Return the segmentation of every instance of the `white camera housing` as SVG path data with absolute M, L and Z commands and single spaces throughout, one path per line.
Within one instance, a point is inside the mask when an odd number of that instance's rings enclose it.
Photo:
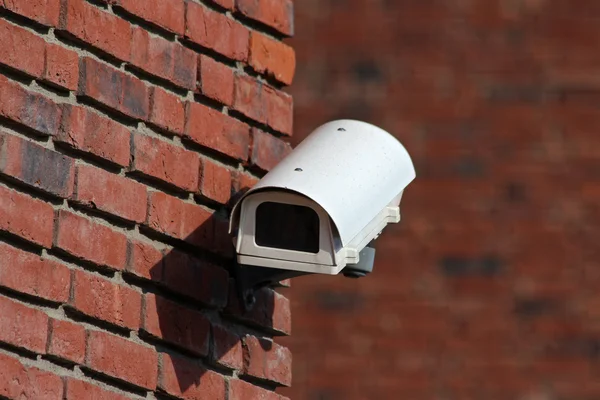
M 361 252 L 372 240 L 376 239 L 388 223 L 398 223 L 400 219 L 399 205 L 404 190 L 416 175 L 410 156 L 402 144 L 386 131 L 367 123 L 353 120 L 338 120 L 323 125 L 314 131 L 274 168 L 238 200 L 232 211 L 229 230 L 234 239 L 238 263 L 242 265 L 312 273 L 335 275 L 347 266 L 359 264 Z

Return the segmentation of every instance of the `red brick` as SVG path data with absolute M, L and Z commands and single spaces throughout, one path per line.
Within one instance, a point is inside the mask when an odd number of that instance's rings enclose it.
M 12 24 L 5 20 L 0 20 L 0 35 L 3 39 L 2 47 L 0 45 L 0 63 L 1 63 L 36 78 L 41 77 L 44 71 L 44 51 L 46 43 L 41 37 L 21 27 Z
M 0 8 L 3 8 L 44 25 L 54 27 L 58 25 L 59 21 L 61 3 L 60 0 L 20 0 L 18 1 L 4 1 L 0 2 Z
M 276 393 L 253 385 L 247 382 L 237 379 L 231 379 L 229 382 L 229 400 L 244 400 L 248 399 L 257 400 L 282 400 L 283 398 Z
M 60 197 L 70 197 L 73 191 L 74 161 L 66 156 L 15 136 L 0 133 L 0 171 L 23 183 Z
M 266 124 L 270 126 L 273 129 L 285 135 L 291 136 L 293 129 L 293 100 L 291 96 L 286 93 L 265 85 L 263 88 L 262 98 L 263 108 L 266 112 Z
M 163 130 L 174 133 L 178 135 L 183 135 L 185 124 L 185 104 L 179 97 L 159 87 L 153 87 L 151 91 L 151 105 L 149 122 L 154 125 Z
M 265 171 L 269 171 L 291 152 L 291 146 L 286 142 L 279 138 L 273 136 L 258 129 L 254 128 L 252 129 L 253 137 L 253 144 L 251 160 L 251 164 Z
M 101 224 L 92 221 L 88 219 L 70 212 L 61 210 L 59 213 L 58 230 L 55 241 L 55 246 L 76 257 L 82 258 L 93 263 L 121 270 L 125 267 L 126 260 L 127 240 L 124 234 L 113 230 Z
M 291 319 L 290 302 L 286 297 L 269 288 L 264 288 L 256 292 L 256 301 L 251 310 L 244 312 L 240 306 L 236 290 L 230 287 L 229 298 L 226 311 L 236 318 L 266 328 L 276 335 L 289 335 L 291 332 Z
M 295 69 L 295 53 L 293 48 L 279 41 L 270 38 L 258 32 L 251 32 L 250 39 L 249 63 L 254 70 L 260 73 L 264 73 L 272 77 L 278 81 L 286 85 L 290 85 L 293 80 Z
M 173 291 L 185 296 L 192 298 L 212 307 L 219 308 L 224 307 L 227 301 L 228 281 L 229 276 L 225 269 L 211 264 L 204 260 L 200 260 L 196 258 L 176 250 L 172 250 L 164 257 L 164 265 L 163 280 L 165 285 Z
M 139 241 L 130 241 L 129 246 L 129 260 L 127 268 L 127 271 L 144 278 L 156 281 L 162 281 L 163 267 L 163 253 L 150 244 Z
M 214 230 L 214 238 L 213 251 L 218 254 L 224 257 L 229 259 L 233 258 L 234 252 L 234 248 L 232 245 L 231 235 L 229 233 L 229 219 L 221 216 L 215 216 L 213 220 Z
M 176 303 L 152 294 L 146 294 L 144 301 L 144 313 L 142 329 L 154 336 L 174 345 L 179 346 L 200 356 L 206 356 L 208 352 L 210 329 L 210 323 L 204 315 L 191 309 L 185 308 Z
M 87 338 L 87 347 L 86 366 L 92 369 L 113 377 L 144 388 L 152 390 L 156 387 L 158 368 L 158 357 L 156 351 L 152 348 L 147 347 L 120 337 L 100 331 L 89 331 Z
M 258 183 L 259 179 L 253 176 L 244 173 L 238 173 L 234 179 L 234 191 L 244 193 Z
M 226 167 L 216 163 L 208 159 L 202 159 L 202 167 L 200 183 L 200 194 L 209 199 L 224 204 L 228 202 L 231 196 L 232 184 L 232 172 Z
M 160 0 L 149 0 L 145 1 L 131 0 L 115 0 L 114 3 L 132 14 L 178 35 L 182 35 L 184 30 L 184 13 L 185 5 L 183 0 L 176 0 L 166 3 Z
M 262 84 L 254 78 L 247 75 L 236 74 L 235 83 L 235 89 L 233 109 L 254 120 L 262 123 L 266 123 L 267 114 L 265 110 L 263 110 L 263 99 L 262 101 L 263 91 Z
M 78 39 L 91 45 L 115 57 L 120 60 L 128 61 L 131 51 L 132 34 L 131 33 L 131 25 L 126 21 L 84 0 L 66 0 L 66 11 L 60 25 L 60 29 L 66 31 Z
M 198 103 L 190 103 L 188 107 L 188 111 L 185 133 L 186 137 L 198 144 L 239 160 L 246 160 L 248 157 L 249 145 L 249 127 L 245 124 L 215 110 Z
M 167 235 L 207 249 L 211 249 L 213 228 L 210 221 L 211 213 L 205 209 L 197 205 L 184 202 L 179 199 L 160 192 L 152 192 L 149 197 L 149 213 L 146 223 L 153 229 L 159 232 Z
M 199 62 L 198 71 L 200 89 L 202 94 L 207 97 L 229 106 L 233 105 L 234 85 L 234 73 L 232 69 L 226 65 L 220 63 L 209 57 L 201 54 L 198 58 Z
M 131 170 L 140 172 L 151 177 L 158 179 L 176 186 L 187 191 L 194 192 L 198 186 L 199 166 L 200 162 L 197 154 L 159 139 L 135 133 L 133 145 L 133 162 Z
M 213 341 L 212 350 L 213 354 L 211 355 L 212 359 L 220 365 L 232 369 L 239 370 L 243 368 L 243 354 L 241 338 L 230 330 L 223 326 L 219 325 L 213 325 L 212 334 Z
M 0 186 L 0 229 L 21 237 L 27 240 L 45 247 L 50 247 L 52 242 L 54 218 L 54 210 L 50 204 L 30 197 L 10 189 Z
M 147 119 L 149 114 L 149 90 L 144 82 L 131 75 L 127 74 L 108 65 L 101 63 L 94 59 L 85 57 L 80 63 L 81 75 L 77 94 L 90 98 L 118 111 L 130 117 L 140 119 Z
M 118 285 L 113 282 L 98 275 L 82 272 L 84 271 L 74 271 L 73 280 L 73 294 L 70 304 L 79 311 L 94 318 L 100 319 L 119 326 L 136 330 L 140 325 L 141 303 L 141 294 L 130 288 L 125 286 Z
M 86 165 L 77 165 L 77 191 L 74 197 L 78 202 L 107 213 L 113 214 L 124 219 L 136 222 L 144 222 L 146 211 L 146 207 L 140 207 L 140 202 L 144 203 L 147 197 L 145 186 L 133 180 L 113 174 L 98 168 Z
M 90 383 L 70 378 L 66 378 L 65 389 L 65 400 L 78 400 L 82 399 L 91 400 L 130 400 L 130 397 L 119 394 L 99 387 Z
M 185 37 L 202 46 L 215 51 L 229 58 L 239 61 L 246 61 L 248 57 L 249 30 L 239 23 L 218 12 L 212 10 L 200 4 L 192 2 L 188 2 L 186 12 L 186 22 Z
M 145 30 L 139 27 L 135 27 L 133 33 L 133 39 L 131 60 L 131 64 L 138 68 L 158 77 L 169 81 L 178 86 L 189 89 L 195 89 L 196 83 L 196 78 L 197 58 L 194 52 L 184 47 L 180 44 L 176 42 L 170 41 L 158 36 L 152 36 Z
M 32 399 L 59 400 L 63 400 L 63 381 L 58 375 L 32 367 L 28 367 L 24 365 L 17 359 L 4 354 L 0 354 L 0 396 L 9 399 Z
M 77 89 L 79 74 L 79 55 L 74 51 L 52 43 L 47 43 L 45 53 L 45 66 L 42 79 L 57 86 L 73 91 Z
M 51 319 L 50 323 L 47 354 L 79 364 L 84 363 L 86 343 L 86 334 L 84 326 L 67 321 Z
M 245 358 L 244 373 L 257 378 L 267 380 L 282 385 L 287 386 L 291 386 L 291 366 L 292 358 L 290 350 L 273 342 L 247 335 L 244 339 L 244 346 L 247 353 Z
M 286 35 L 290 36 L 294 34 L 294 6 L 292 0 L 236 0 L 236 7 L 238 11 L 248 17 L 271 27 Z
M 206 399 L 217 400 L 225 400 L 225 384 L 226 385 L 224 377 L 217 373 L 206 369 L 191 360 L 178 356 L 172 355 L 165 353 L 160 353 L 161 364 L 159 379 L 159 388 L 172 395 L 188 400 L 202 400 Z
M 56 302 L 68 302 L 70 286 L 70 270 L 65 266 L 61 264 L 50 260 L 44 259 L 35 254 L 29 253 L 0 242 L 0 254 L 2 254 L 0 261 L 0 285 L 16 291 Z M 36 212 L 32 210 L 32 216 Z
M 0 297 L 0 341 L 41 354 L 45 353 L 48 328 L 48 316 L 42 311 L 28 307 L 5 297 Z
M 0 74 L 0 116 L 10 119 L 42 135 L 55 135 L 58 129 L 61 116 L 61 108 L 50 99 L 42 95 L 28 91 L 20 85 L 15 82 L 10 81 L 4 76 Z
M 79 106 L 65 105 L 63 112 L 63 117 L 60 128 L 55 140 L 66 144 L 71 147 L 84 152 L 90 153 L 121 166 L 128 166 L 130 155 L 130 132 L 128 128 L 101 115 Z

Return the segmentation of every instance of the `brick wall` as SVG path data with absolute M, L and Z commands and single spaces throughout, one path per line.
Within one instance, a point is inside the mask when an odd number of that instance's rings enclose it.
M 294 386 L 284 393 L 295 399 L 319 400 L 386 399 L 479 399 L 564 400 L 600 398 L 600 253 L 597 239 L 600 233 L 600 116 L 598 112 L 600 60 L 600 1 L 538 0 L 534 1 L 352 0 L 340 1 L 304 0 L 296 2 L 296 37 L 291 43 L 297 51 L 298 71 L 293 88 L 296 116 L 294 142 L 323 122 L 340 117 L 363 119 L 388 129 L 404 142 L 415 161 L 418 178 L 409 186 L 401 207 L 404 221 L 387 229 L 377 243 L 378 253 L 373 274 L 359 281 L 327 277 L 299 278 L 293 282 L 294 335 L 287 341 L 294 354 Z
M 291 82 L 294 72 L 294 51 L 281 41 L 293 33 L 291 2 L 258 0 L 169 0 L 0 0 L 0 342 L 0 397 L 40 399 L 281 399 L 273 390 L 291 383 L 291 352 L 273 341 L 273 337 L 290 334 L 289 300 L 269 287 L 261 292 L 257 306 L 249 313 L 240 312 L 231 279 L 232 244 L 227 234 L 227 216 L 232 200 L 289 151 L 288 137 L 292 134 L 292 98 L 281 89 Z

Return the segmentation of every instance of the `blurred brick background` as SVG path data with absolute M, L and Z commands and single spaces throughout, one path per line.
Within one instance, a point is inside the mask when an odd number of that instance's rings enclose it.
M 600 2 L 557 0 L 296 0 L 296 34 L 291 43 L 297 51 L 298 69 L 292 91 L 295 101 L 295 135 L 292 140 L 297 143 L 319 124 L 335 118 L 365 119 L 394 133 L 407 147 L 416 164 L 417 180 L 409 186 L 402 204 L 403 222 L 387 229 L 377 243 L 378 253 L 374 273 L 361 280 L 313 276 L 293 280 L 294 335 L 286 341 L 294 352 L 294 386 L 283 393 L 295 399 L 319 400 L 384 399 L 499 399 L 547 400 L 600 399 L 600 226 Z

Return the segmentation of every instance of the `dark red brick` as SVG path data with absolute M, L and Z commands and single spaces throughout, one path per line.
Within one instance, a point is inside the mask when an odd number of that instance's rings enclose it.
M 220 365 L 229 368 L 236 370 L 241 370 L 243 367 L 243 351 L 241 338 L 236 334 L 222 325 L 213 325 L 212 330 L 213 345 L 212 346 L 212 359 Z
M 196 83 L 196 77 L 197 59 L 195 53 L 176 42 L 170 41 L 158 36 L 152 36 L 145 30 L 139 27 L 135 27 L 133 33 L 133 41 L 132 48 L 131 63 L 138 68 L 158 77 L 169 81 L 178 86 L 189 89 L 195 89 Z
M 86 57 L 82 59 L 80 64 L 81 76 L 78 90 L 78 94 L 92 99 L 108 107 L 118 111 L 130 117 L 138 119 L 147 119 L 149 114 L 149 90 L 146 84 L 137 78 L 91 58 Z
M 229 382 L 229 400 L 244 400 L 248 399 L 259 400 L 282 400 L 285 399 L 277 394 L 277 393 L 255 386 L 248 382 L 237 379 L 231 379 Z
M 266 124 L 270 126 L 273 129 L 285 135 L 291 136 L 293 129 L 293 101 L 291 96 L 284 92 L 275 89 L 266 85 L 263 88 L 262 99 L 263 109 L 266 113 Z
M 235 89 L 233 109 L 254 120 L 262 123 L 266 123 L 267 114 L 263 107 L 263 99 L 262 101 L 263 92 L 262 83 L 252 77 L 237 73 L 235 79 Z
M 198 71 L 200 89 L 202 94 L 207 97 L 229 106 L 233 106 L 234 84 L 234 71 L 228 66 L 220 63 L 209 57 L 201 54 L 198 58 L 199 62 Z
M 192 298 L 210 306 L 220 308 L 224 307 L 227 301 L 228 279 L 228 274 L 225 269 L 211 264 L 176 250 L 172 250 L 164 257 L 164 265 L 163 280 L 166 286 L 178 293 Z
M 151 177 L 158 179 L 176 186 L 187 191 L 194 192 L 198 185 L 200 160 L 197 154 L 180 147 L 159 139 L 139 134 L 135 134 L 133 144 L 133 161 L 131 170 L 140 172 Z
M 87 345 L 86 366 L 92 369 L 121 380 L 140 387 L 152 390 L 156 387 L 158 368 L 158 356 L 154 349 L 120 337 L 100 331 L 89 331 L 87 335 Z
M 65 105 L 63 112 L 63 117 L 60 128 L 55 140 L 66 144 L 78 150 L 86 152 L 102 158 L 121 166 L 129 166 L 130 149 L 129 146 L 131 133 L 128 128 L 116 122 L 88 109 L 79 106 Z
M 231 170 L 224 166 L 203 157 L 202 161 L 199 192 L 205 197 L 222 204 L 224 204 L 228 202 L 231 196 L 232 184 L 232 175 Z
M 6 244 L 0 243 L 0 252 L 3 256 L 0 260 L 0 285 L 16 291 L 48 300 L 62 303 L 68 301 L 70 288 L 70 270 L 65 266 L 57 262 L 42 258 L 38 255 L 26 252 L 10 246 Z M 32 210 L 32 215 L 36 212 Z
M 63 400 L 63 381 L 59 376 L 47 371 L 43 371 L 37 368 L 25 366 L 17 359 L 4 354 L 0 354 L 0 396 L 11 399 L 30 399 Z
M 249 144 L 249 127 L 245 124 L 215 110 L 195 102 L 189 104 L 187 112 L 187 120 L 185 132 L 185 136 L 194 142 L 198 144 L 239 160 L 245 160 L 248 158 Z
M 65 400 L 78 400 L 82 399 L 93 400 L 130 400 L 130 397 L 119 394 L 89 383 L 71 378 L 66 378 L 65 389 Z
M 278 81 L 286 85 L 290 85 L 292 83 L 295 71 L 295 53 L 292 47 L 258 32 L 251 32 L 250 39 L 249 63 L 255 71 L 269 75 Z
M 144 298 L 144 312 L 142 329 L 154 336 L 174 345 L 179 346 L 195 354 L 202 356 L 206 356 L 208 352 L 210 329 L 210 323 L 204 315 L 191 309 L 186 308 L 176 303 L 153 294 L 146 294 Z
M 50 320 L 47 354 L 66 360 L 79 364 L 82 364 L 84 361 L 86 345 L 86 335 L 85 328 L 81 325 L 76 324 L 68 321 L 53 319 Z
M 185 104 L 179 97 L 159 87 L 153 87 L 151 90 L 151 105 L 149 122 L 157 127 L 161 129 L 181 136 L 184 132 L 185 122 Z
M 130 0 L 113 0 L 115 4 L 140 18 L 145 20 L 176 34 L 182 35 L 184 30 L 184 14 L 185 4 L 183 0 L 177 0 L 166 3 L 160 0 L 150 0 L 146 1 Z
M 186 23 L 185 36 L 192 41 L 202 46 L 215 51 L 229 58 L 240 61 L 246 61 L 248 57 L 249 37 L 249 30 L 238 22 L 218 12 L 212 10 L 200 4 L 193 2 L 188 2 L 186 12 Z
M 178 239 L 183 240 L 191 244 L 205 248 L 210 250 L 213 240 L 213 227 L 210 220 L 211 216 L 211 212 L 200 206 L 182 201 L 182 200 L 165 194 L 160 192 L 152 192 L 149 197 L 149 211 L 146 223 L 149 227 L 159 232 Z
M 5 20 L 0 20 L 0 35 L 3 39 L 3 43 L 0 49 L 0 63 L 1 63 L 33 77 L 38 78 L 42 76 L 44 72 L 44 56 L 46 43 L 41 37 L 25 29 L 11 23 Z
M 48 329 L 48 316 L 42 311 L 29 307 L 5 297 L 0 297 L 0 341 L 40 354 L 44 353 L 46 349 L 46 345 Z
M 58 129 L 61 116 L 61 108 L 48 97 L 27 90 L 16 82 L 10 81 L 4 76 L 0 74 L 0 116 L 4 117 L 33 130 L 42 135 L 55 135 Z
M 162 281 L 163 267 L 163 253 L 152 245 L 141 241 L 130 241 L 128 255 L 129 253 L 129 260 L 127 268 L 127 271 L 144 278 L 156 281 Z
M 30 0 L 8 1 L 4 1 L 0 2 L 0 8 L 3 8 L 44 25 L 54 27 L 58 25 L 59 21 L 61 2 L 60 0 Z
M 0 229 L 7 231 L 22 238 L 45 247 L 50 247 L 52 243 L 53 228 L 54 222 L 54 211 L 51 205 L 43 201 L 32 198 L 26 195 L 4 187 L 0 186 Z
M 98 275 L 76 270 L 73 274 L 73 294 L 69 304 L 79 311 L 94 318 L 100 319 L 119 326 L 136 330 L 140 325 L 141 303 L 141 294 L 133 289 L 125 286 L 119 285 Z
M 159 388 L 172 395 L 188 400 L 199 400 L 203 399 L 220 400 L 225 400 L 226 396 L 226 383 L 223 376 L 213 371 L 208 370 L 189 359 L 165 353 L 160 353 L 161 367 L 159 373 Z M 181 382 L 186 382 L 183 386 Z
M 93 46 L 120 60 L 128 61 L 131 53 L 131 45 L 132 41 L 131 26 L 128 22 L 84 0 L 65 0 L 66 8 L 64 15 L 61 19 L 60 28 L 76 38 Z
M 271 27 L 286 35 L 290 36 L 294 34 L 294 5 L 292 0 L 236 0 L 236 7 L 238 11 L 248 17 Z
M 292 358 L 290 350 L 271 341 L 263 339 L 259 339 L 253 336 L 246 336 L 244 339 L 244 349 L 247 353 L 245 357 L 244 369 L 244 373 L 256 378 L 267 380 L 280 385 L 287 386 L 291 386 L 291 366 Z
M 0 133 L 0 171 L 23 183 L 60 197 L 69 198 L 73 192 L 74 160 L 59 153 L 45 148 L 39 145 L 12 135 Z
M 291 146 L 286 142 L 281 139 L 255 128 L 252 129 L 253 139 L 253 144 L 251 160 L 251 164 L 265 171 L 269 171 L 291 152 Z
M 269 288 L 263 288 L 256 292 L 256 302 L 250 311 L 243 311 L 239 302 L 237 292 L 230 286 L 229 297 L 226 311 L 234 317 L 243 321 L 266 328 L 276 335 L 289 335 L 291 332 L 291 319 L 290 302 L 286 297 Z
M 45 50 L 45 66 L 42 79 L 50 83 L 65 89 L 73 91 L 77 89 L 79 74 L 79 57 L 76 52 L 56 44 L 48 43 Z
M 146 207 L 140 207 L 140 202 L 144 203 L 147 197 L 145 186 L 137 182 L 127 178 L 112 174 L 104 170 L 94 167 L 86 165 L 77 165 L 77 190 L 74 198 L 79 202 L 95 209 L 112 214 L 127 220 L 137 222 L 143 222 L 146 214 Z
M 96 264 L 120 270 L 124 269 L 126 263 L 127 241 L 126 236 L 122 233 L 113 230 L 104 225 L 67 211 L 61 210 L 58 216 L 58 229 L 55 240 L 55 246 L 74 256 Z

